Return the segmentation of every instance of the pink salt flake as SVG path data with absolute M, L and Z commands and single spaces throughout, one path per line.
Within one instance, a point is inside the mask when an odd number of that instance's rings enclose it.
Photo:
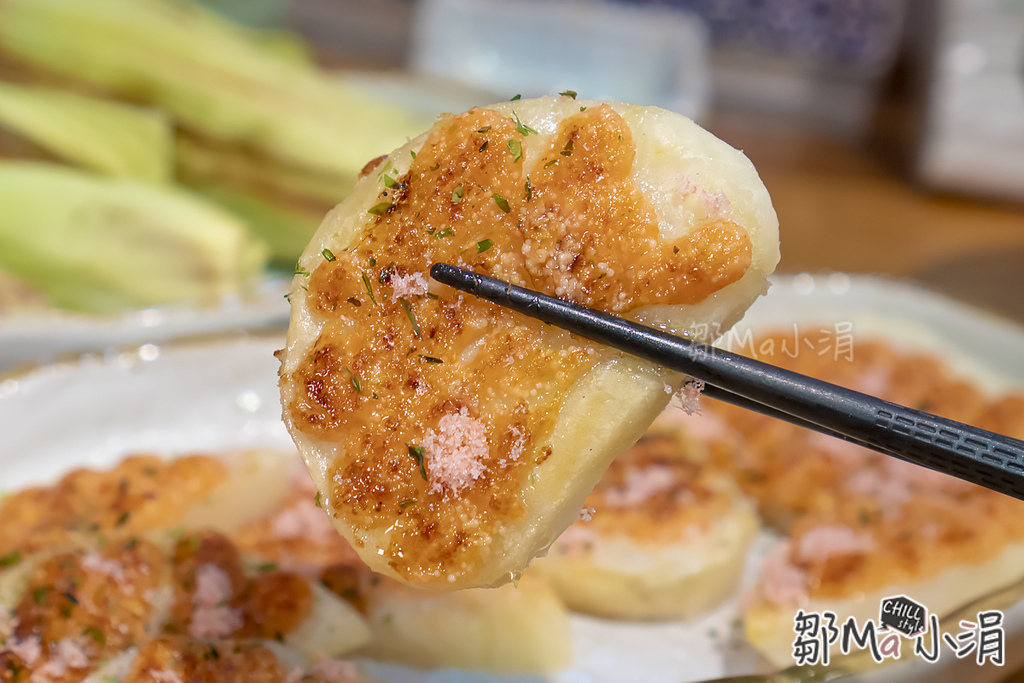
M 681 197 L 685 198 L 693 194 L 697 191 L 697 187 L 690 175 L 680 175 L 677 191 Z
M 216 565 L 207 563 L 199 566 L 196 571 L 196 587 L 193 597 L 193 612 L 189 630 L 190 635 L 199 639 L 213 639 L 228 636 L 242 626 L 242 618 L 238 611 L 226 606 L 225 602 L 232 597 L 233 593 L 230 576 L 222 569 Z
M 87 668 L 90 663 L 87 656 L 75 640 L 70 638 L 65 638 L 58 641 L 51 652 L 50 659 L 38 669 L 32 673 L 29 679 L 30 683 L 57 683 L 66 679 L 70 670 Z
M 428 283 L 425 277 L 422 273 L 417 272 L 407 275 L 392 274 L 390 281 L 392 288 L 392 294 L 394 301 L 403 298 L 407 298 L 417 295 L 419 296 L 426 295 L 428 291 Z
M 709 218 L 721 218 L 726 217 L 729 213 L 732 205 L 724 193 L 718 192 L 701 191 L 700 196 L 705 208 L 705 210 Z
M 870 534 L 856 531 L 846 525 L 820 525 L 809 530 L 801 535 L 796 549 L 795 556 L 797 560 L 806 562 L 827 561 L 829 558 L 862 554 L 874 549 L 874 539 Z
M 64 638 L 57 641 L 56 648 L 55 658 L 64 664 L 67 668 L 78 669 L 88 667 L 90 663 L 89 658 L 78 642 L 73 638 Z
M 112 578 L 125 592 L 129 594 L 133 592 L 133 586 L 127 583 L 123 565 L 115 560 L 101 557 L 98 553 L 89 553 L 82 558 L 81 565 L 84 569 Z
M 283 510 L 275 517 L 272 527 L 272 534 L 276 537 L 282 539 L 293 539 L 304 538 L 315 540 L 333 538 L 336 534 L 326 513 L 311 501 L 304 500 Z
M 765 556 L 762 572 L 762 593 L 765 599 L 777 605 L 796 605 L 805 602 L 808 598 L 805 573 L 790 562 L 789 557 L 792 544 L 787 540 L 776 547 Z
M 171 670 L 164 670 L 150 669 L 148 673 L 155 682 L 156 683 L 183 683 L 179 675 L 175 672 Z
M 456 494 L 484 474 L 486 470 L 485 460 L 489 453 L 486 429 L 479 420 L 470 416 L 464 406 L 458 413 L 445 415 L 440 419 L 437 430 L 428 429 L 423 442 L 431 485 L 431 492 L 446 490 Z
M 352 662 L 337 660 L 322 660 L 313 666 L 312 673 L 321 675 L 332 683 L 356 683 L 358 679 L 357 671 L 355 666 Z
M 623 485 L 608 489 L 605 493 L 605 502 L 612 507 L 624 508 L 633 507 L 664 491 L 669 489 L 675 484 L 675 479 L 672 469 L 663 465 L 651 465 L 641 468 L 628 470 Z
M 580 558 L 590 553 L 598 537 L 591 527 L 577 523 L 572 525 L 556 539 L 550 548 L 559 554 L 572 558 Z
M 684 383 L 677 394 L 679 401 L 679 407 L 688 415 L 700 414 L 699 398 L 705 386 L 705 381 L 696 379 L 690 379 Z
M 22 640 L 14 637 L 10 637 L 5 647 L 0 649 L 0 653 L 7 652 L 17 657 L 27 666 L 33 666 L 38 660 L 42 653 L 41 641 L 39 636 L 30 636 Z

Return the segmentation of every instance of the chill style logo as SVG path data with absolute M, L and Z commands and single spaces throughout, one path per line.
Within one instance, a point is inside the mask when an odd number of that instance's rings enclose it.
M 926 630 L 927 611 L 925 607 L 904 595 L 882 599 L 879 619 L 881 626 L 893 629 L 911 639 Z
M 861 624 L 852 616 L 840 623 L 838 616 L 832 611 L 812 612 L 801 610 L 794 617 L 793 657 L 797 665 L 828 665 L 835 647 L 845 656 L 859 650 L 867 650 L 876 662 L 881 663 L 888 659 L 899 659 L 906 653 L 933 663 L 941 658 L 944 644 L 958 660 L 973 656 L 978 665 L 989 663 L 999 666 L 1004 665 L 1005 645 L 1004 616 L 1002 610 L 978 611 L 975 621 L 960 620 L 958 633 L 941 632 L 938 617 L 928 611 L 924 605 L 905 595 L 886 597 L 880 603 L 878 620 L 870 619 Z

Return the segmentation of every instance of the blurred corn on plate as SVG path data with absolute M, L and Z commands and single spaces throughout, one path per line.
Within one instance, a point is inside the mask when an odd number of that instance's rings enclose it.
M 33 293 L 22 301 L 45 296 L 52 305 L 88 314 L 176 303 L 215 305 L 221 296 L 246 292 L 268 263 L 289 270 L 325 213 L 349 193 L 363 164 L 429 126 L 428 116 L 382 102 L 365 90 L 314 66 L 305 43 L 291 34 L 244 28 L 188 0 L 0 0 L 0 157 L 6 160 L 0 175 L 0 192 L 7 214 L 0 219 L 0 269 L 18 282 L 4 291 Z M 10 160 L 37 162 L 25 166 Z
M 0 154 L 15 156 L 52 156 L 103 174 L 154 183 L 168 183 L 173 175 L 173 138 L 169 120 L 162 112 L 84 96 L 44 87 L 28 87 L 0 81 L 0 127 L 8 130 L 0 144 Z M 20 154 L 14 155 L 15 138 L 21 138 Z
M 56 306 L 92 313 L 109 313 L 131 307 L 139 308 L 181 301 L 213 304 L 225 295 L 239 291 L 261 271 L 266 253 L 262 243 L 251 239 L 242 221 L 181 189 L 153 186 L 126 179 L 105 178 L 41 162 L 4 161 L 0 167 L 0 268 L 33 285 Z

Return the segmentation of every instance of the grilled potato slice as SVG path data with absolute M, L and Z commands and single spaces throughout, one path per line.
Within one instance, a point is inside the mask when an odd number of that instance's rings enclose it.
M 707 446 L 686 431 L 684 412 L 670 405 L 639 442 L 615 460 L 586 502 L 585 519 L 576 522 L 554 543 L 545 557 L 536 559 L 529 570 L 543 573 L 570 609 L 616 619 L 689 619 L 725 600 L 737 587 L 744 567 L 747 551 L 760 524 L 752 505 L 729 478 L 706 463 Z
M 284 417 L 336 527 L 374 570 L 407 582 L 442 589 L 497 585 L 514 577 L 570 524 L 610 461 L 636 441 L 665 405 L 680 377 L 428 281 L 429 265 L 442 260 L 578 302 L 705 339 L 736 320 L 761 292 L 778 259 L 777 221 L 766 192 L 748 159 L 677 113 L 610 102 L 580 101 L 565 96 L 507 103 L 442 117 L 430 130 L 371 167 L 350 197 L 331 212 L 300 259 L 291 294 L 292 316 L 280 373 Z

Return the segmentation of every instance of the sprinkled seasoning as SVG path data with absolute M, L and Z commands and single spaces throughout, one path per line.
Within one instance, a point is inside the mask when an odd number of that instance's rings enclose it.
M 368 213 L 375 215 L 382 215 L 388 212 L 394 208 L 394 204 L 389 202 L 381 202 L 368 209 Z
M 505 213 L 510 213 L 510 207 L 507 201 L 500 194 L 494 193 L 492 197 L 499 209 Z
M 493 244 L 491 239 L 486 239 L 476 243 L 477 252 L 481 253 L 491 248 Z
M 351 383 L 353 387 L 357 393 L 361 393 L 361 384 L 359 379 L 357 375 L 348 367 L 344 367 L 344 371 L 349 375 Z
M 559 93 L 562 96 L 569 97 L 575 100 L 577 96 L 577 92 L 573 90 L 566 90 Z
M 506 145 L 513 156 L 513 163 L 517 162 L 523 158 L 522 143 L 516 139 L 510 139 Z
M 327 248 L 324 248 L 321 253 L 324 259 L 325 259 L 329 262 L 335 261 L 335 256 L 331 250 Z
M 461 185 L 453 190 L 452 199 L 452 203 L 458 203 L 464 198 L 465 194 L 465 190 Z
M 407 445 L 409 454 L 414 458 L 419 467 L 420 473 L 424 481 L 428 480 L 425 463 L 426 452 L 424 447 Z
M 361 276 L 366 290 L 370 299 L 372 303 L 377 304 L 373 291 L 371 282 L 367 274 L 364 271 Z
M 407 315 L 413 328 L 415 336 L 418 338 L 422 338 L 422 333 L 419 325 L 412 310 L 410 302 L 404 298 L 400 298 L 399 300 Z

